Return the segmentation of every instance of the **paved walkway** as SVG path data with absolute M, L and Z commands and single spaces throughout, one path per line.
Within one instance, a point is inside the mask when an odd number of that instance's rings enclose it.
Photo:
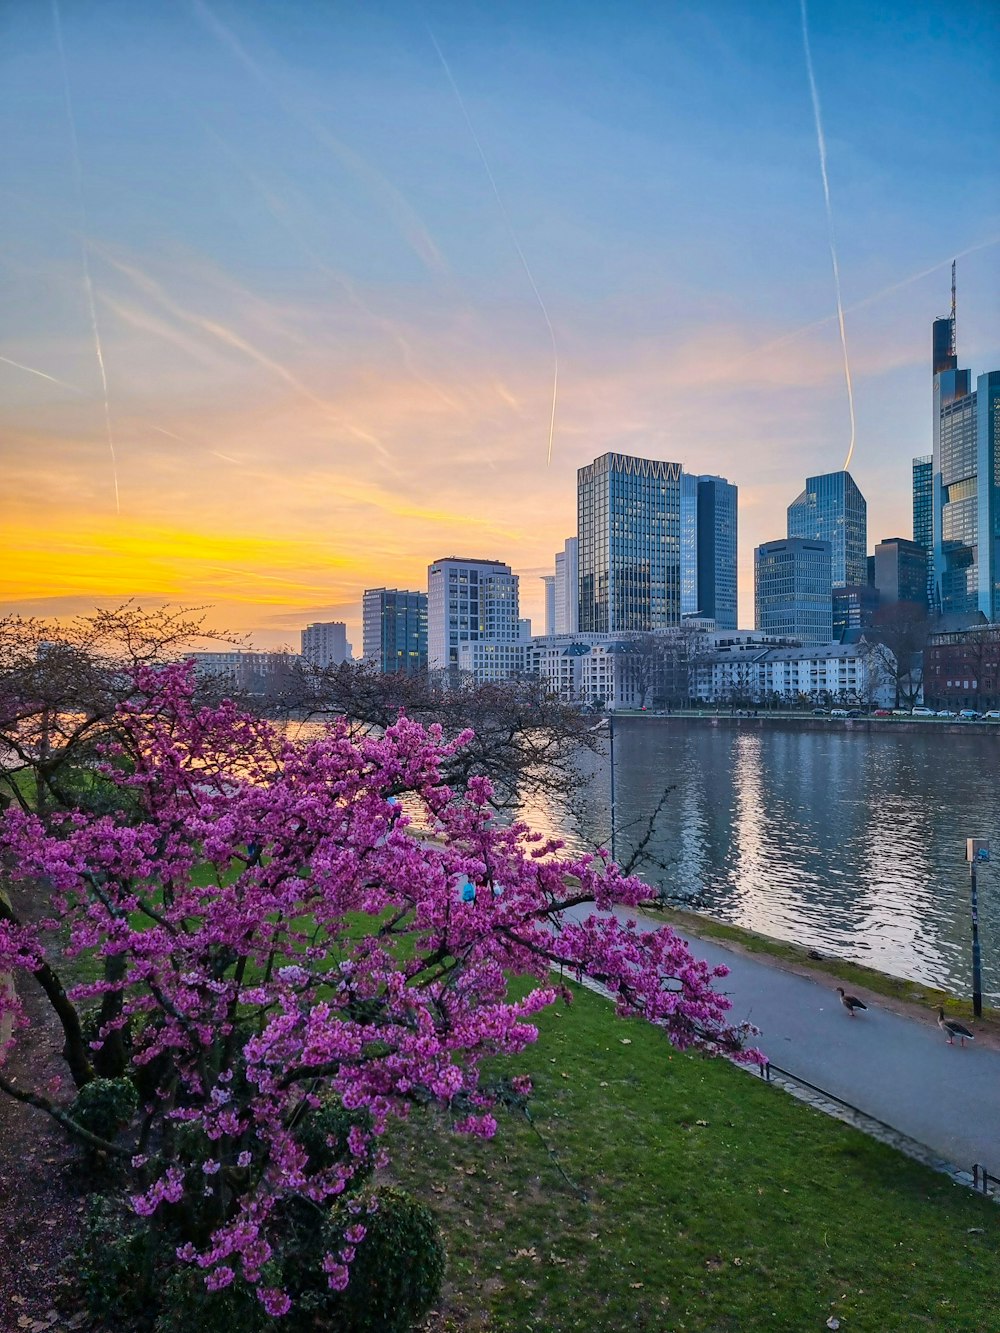
M 950 1046 L 930 1011 L 928 1023 L 882 1010 L 874 996 L 867 1012 L 852 1019 L 828 985 L 721 947 L 713 941 L 690 938 L 693 955 L 730 967 L 730 974 L 719 986 L 733 999 L 733 1020 L 747 1019 L 762 1031 L 756 1042 L 775 1064 L 831 1093 L 899 1131 L 966 1171 L 976 1162 L 1000 1176 L 1000 1052 L 977 1046 Z M 654 929 L 662 923 L 630 913 L 620 913 L 635 916 L 642 929 Z

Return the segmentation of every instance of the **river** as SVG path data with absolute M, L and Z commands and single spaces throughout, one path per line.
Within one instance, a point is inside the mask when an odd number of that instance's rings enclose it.
M 987 1003 L 1000 1004 L 1000 737 L 889 730 L 806 729 L 778 722 L 753 727 L 713 726 L 699 720 L 623 718 L 615 726 L 615 797 L 619 860 L 645 828 L 665 788 L 671 787 L 648 848 L 658 863 L 642 867 L 643 876 L 674 895 L 699 894 L 702 910 L 714 917 L 961 994 L 971 994 L 970 874 L 964 855 L 967 836 L 991 838 L 995 862 L 979 871 L 980 930 L 983 954 L 983 995 Z M 523 814 L 540 831 L 559 834 L 576 850 L 609 840 L 609 763 L 591 763 L 591 777 L 572 811 L 553 802 L 535 801 Z

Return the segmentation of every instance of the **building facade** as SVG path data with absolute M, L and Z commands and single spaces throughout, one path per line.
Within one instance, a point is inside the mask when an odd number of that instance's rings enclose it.
M 880 602 L 877 588 L 868 584 L 832 588 L 832 636 L 835 641 L 841 641 L 847 636 L 871 628 Z
M 555 634 L 556 609 L 556 574 L 541 576 L 544 587 L 544 634 Z
M 433 670 L 459 670 L 459 647 L 463 643 L 491 642 L 497 644 L 516 644 L 519 640 L 519 582 L 509 566 L 499 561 L 448 557 L 430 564 L 428 571 L 428 669 Z
M 412 676 L 427 669 L 427 593 L 384 588 L 366 590 L 363 595 L 363 659 L 385 674 L 401 672 Z
M 579 590 L 578 537 L 571 537 L 566 540 L 563 551 L 555 555 L 555 609 L 554 632 L 558 634 L 576 634 L 579 628 Z
M 913 540 L 925 550 L 926 570 L 925 602 L 929 606 L 933 604 L 934 575 L 933 550 L 934 514 L 933 497 L 933 455 L 914 457 L 912 465 Z
M 895 687 L 883 651 L 874 653 L 870 644 L 829 644 L 797 647 L 768 647 L 749 644 L 706 654 L 694 669 L 698 698 L 705 702 L 730 706 L 805 705 L 892 706 Z
M 950 709 L 954 711 L 971 708 L 984 712 L 1000 708 L 1000 624 L 982 624 L 960 631 L 931 634 L 924 650 L 923 686 L 925 702 L 938 709 Z
M 346 639 L 346 623 L 336 622 L 316 622 L 305 627 L 301 633 L 301 654 L 305 659 L 321 669 L 339 665 L 351 658 L 352 646 Z
M 833 637 L 831 569 L 831 547 L 829 541 L 789 538 L 784 540 L 764 543 L 755 549 L 755 626 L 759 632 L 797 639 L 804 643 L 815 642 L 829 643 Z
M 901 602 L 915 603 L 921 605 L 926 604 L 927 572 L 927 550 L 921 543 L 898 537 L 885 539 L 875 546 L 875 580 L 880 605 L 889 605 Z
M 681 607 L 681 465 L 608 452 L 578 471 L 579 632 L 586 634 L 642 632 L 663 629 L 680 622 Z
M 839 471 L 807 478 L 805 488 L 787 509 L 787 534 L 789 538 L 799 538 L 829 542 L 831 547 L 831 574 L 833 586 L 860 585 L 867 583 L 867 505 L 864 497 L 848 472 Z

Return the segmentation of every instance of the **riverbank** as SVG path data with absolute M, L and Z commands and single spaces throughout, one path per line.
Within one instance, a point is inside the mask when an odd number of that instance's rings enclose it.
M 847 989 L 879 997 L 880 1006 L 888 1011 L 934 1025 L 939 1007 L 944 1007 L 947 1016 L 975 1022 L 977 1039 L 982 1046 L 1000 1050 L 1000 1009 L 984 1005 L 982 1018 L 975 1018 L 970 1000 L 922 983 L 895 976 L 847 959 L 843 959 L 692 912 L 664 906 L 654 901 L 643 907 L 650 916 L 673 926 L 683 935 L 703 940 L 710 940 L 722 947 L 782 970 L 827 984 L 832 990 L 842 984 Z
M 716 727 L 730 727 L 745 729 L 777 727 L 807 731 L 829 731 L 834 729 L 863 733 L 907 733 L 990 736 L 1000 741 L 1000 721 L 966 721 L 937 718 L 887 717 L 836 718 L 806 714 L 743 709 L 734 711 L 685 710 L 668 713 L 650 710 L 615 710 L 615 723 L 638 721 L 671 725 L 687 723 Z

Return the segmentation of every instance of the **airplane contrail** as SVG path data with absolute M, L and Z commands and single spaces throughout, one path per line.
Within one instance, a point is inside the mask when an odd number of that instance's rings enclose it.
M 489 181 L 509 238 L 517 254 L 545 321 L 551 341 L 553 358 L 553 381 L 547 452 L 547 465 L 551 465 L 558 391 L 559 363 L 558 349 L 553 326 L 544 302 L 510 220 L 491 168 L 469 114 L 464 100 L 447 61 L 433 33 L 425 19 L 425 27 L 453 91 Z
M 829 244 L 835 285 L 837 314 L 844 365 L 850 417 L 850 445 L 843 469 L 848 470 L 855 447 L 856 429 L 853 389 L 847 343 L 838 259 L 837 254 L 827 167 L 825 138 L 822 125 L 820 106 L 813 68 L 809 38 L 806 0 L 800 0 L 803 41 L 816 130 L 828 230 Z
M 0 361 L 27 372 L 45 379 L 62 387 L 68 388 L 74 392 L 85 395 L 86 391 L 76 386 L 36 368 L 17 361 L 6 356 L 0 355 Z
M 98 322 L 88 255 L 86 235 L 88 230 L 83 189 L 82 171 L 67 63 L 65 53 L 58 0 L 52 0 L 54 26 L 64 86 L 65 101 L 78 203 L 82 226 L 81 251 L 84 280 L 102 387 L 105 422 L 111 460 L 117 514 L 121 513 L 117 462 L 110 410 L 108 383 Z

